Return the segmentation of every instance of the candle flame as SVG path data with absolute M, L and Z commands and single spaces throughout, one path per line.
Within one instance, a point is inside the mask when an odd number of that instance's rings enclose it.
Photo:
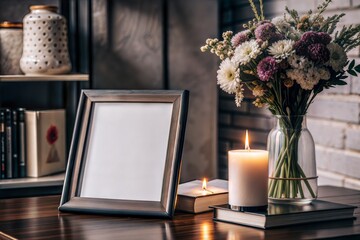
M 245 145 L 245 150 L 250 150 L 249 141 L 248 130 L 246 130 L 246 134 Z
M 207 182 L 206 178 L 203 179 L 202 188 L 203 190 L 207 190 Z

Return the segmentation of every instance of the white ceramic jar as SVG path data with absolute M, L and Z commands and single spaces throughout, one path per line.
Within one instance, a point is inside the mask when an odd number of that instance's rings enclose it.
M 23 23 L 7 22 L 1 22 L 0 25 L 0 74 L 5 75 L 12 75 L 21 74 L 20 65 L 19 66 L 20 59 L 22 55 L 23 41 Z
M 68 73 L 71 69 L 71 65 L 68 50 L 66 21 L 64 17 L 57 13 L 57 7 L 44 5 L 36 5 L 30 7 L 31 12 L 24 17 L 23 22 L 23 30 L 24 34 L 23 39 L 23 54 L 20 63 L 21 70 L 27 75 L 36 75 L 61 74 Z

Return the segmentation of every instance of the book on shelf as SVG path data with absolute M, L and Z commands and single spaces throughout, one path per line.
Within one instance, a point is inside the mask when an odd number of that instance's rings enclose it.
M 19 176 L 19 167 L 18 148 L 18 126 L 17 111 L 15 110 L 11 110 L 11 119 L 12 123 L 11 130 L 11 139 L 12 159 L 12 177 L 14 178 L 18 178 Z
M 5 164 L 6 178 L 13 178 L 13 172 L 12 167 L 13 169 L 12 158 L 12 122 L 11 113 L 10 109 L 5 109 L 5 141 L 6 139 L 5 144 L 6 148 L 5 151 L 6 162 Z
M 228 201 L 228 183 L 226 180 L 216 179 L 215 180 L 209 181 L 205 189 L 203 189 L 203 182 L 199 180 L 196 180 L 181 184 L 178 187 L 177 200 L 176 209 L 182 211 L 193 213 L 199 213 L 213 210 L 209 206 L 215 205 L 226 204 Z
M 65 109 L 55 109 L 57 110 L 25 111 L 26 138 L 27 176 L 30 177 L 39 177 L 55 173 L 61 172 L 65 170 L 66 153 L 65 136 Z
M 26 145 L 25 140 L 26 142 L 25 136 L 26 138 L 25 131 L 25 110 L 24 108 L 20 108 L 17 110 L 18 114 L 18 140 L 18 149 L 19 169 L 19 177 L 21 178 L 26 177 Z
M 6 177 L 6 171 L 5 167 L 6 161 L 6 157 L 5 153 L 6 151 L 6 147 L 5 142 L 6 144 L 5 127 L 5 113 L 3 109 L 0 109 L 0 165 L 0 179 L 5 179 Z
M 214 220 L 219 221 L 243 225 L 264 229 L 283 226 L 324 221 L 349 219 L 354 218 L 354 212 L 355 206 L 335 203 L 319 200 L 315 200 L 311 204 L 305 205 L 272 204 L 269 204 L 267 210 L 257 211 L 249 208 L 244 211 L 237 211 L 231 210 L 228 204 L 223 205 L 213 206 L 214 210 Z
M 26 148 L 25 141 L 25 126 L 24 117 L 25 111 L 23 108 L 15 109 L 10 109 L 4 108 L 0 110 L 0 167 L 0 179 L 8 179 L 15 178 L 26 177 L 26 173 L 25 168 L 26 163 L 25 148 Z

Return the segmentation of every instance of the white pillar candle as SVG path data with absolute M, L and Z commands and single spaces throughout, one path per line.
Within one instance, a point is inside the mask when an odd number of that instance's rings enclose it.
M 248 147 L 246 148 L 250 150 L 232 150 L 228 152 L 229 183 L 229 205 L 237 207 L 250 207 L 263 206 L 267 205 L 268 199 L 267 200 L 268 177 L 268 151 L 262 150 L 252 150 Z

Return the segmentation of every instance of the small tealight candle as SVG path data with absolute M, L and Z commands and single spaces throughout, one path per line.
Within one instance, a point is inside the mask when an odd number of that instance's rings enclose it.
M 207 182 L 206 178 L 204 178 L 202 184 L 202 193 L 200 194 L 205 195 L 214 194 L 214 192 L 208 189 L 207 186 Z
M 250 150 L 248 135 L 248 130 L 246 133 L 245 150 L 232 150 L 228 152 L 229 170 L 229 204 L 233 210 L 239 210 L 243 207 L 259 207 L 266 206 L 268 201 L 267 196 L 268 174 L 268 151 L 262 150 Z

